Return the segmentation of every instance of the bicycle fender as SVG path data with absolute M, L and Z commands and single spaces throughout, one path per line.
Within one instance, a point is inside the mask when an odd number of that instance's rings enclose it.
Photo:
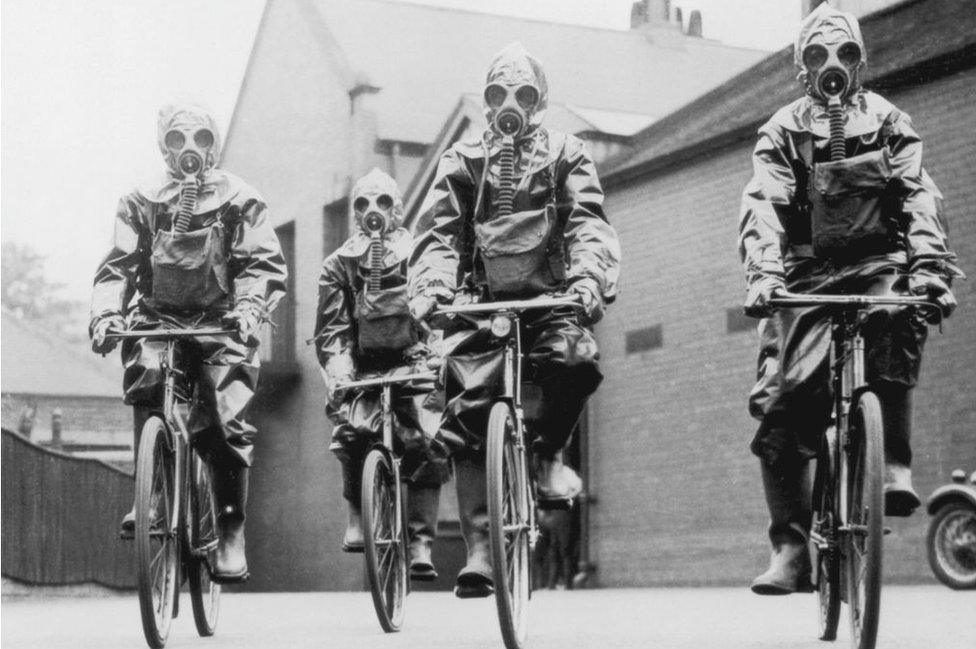
M 966 503 L 976 510 L 976 487 L 966 485 L 954 484 L 947 484 L 938 488 L 930 495 L 926 505 L 927 512 L 931 515 L 946 504 L 952 501 L 958 501 Z

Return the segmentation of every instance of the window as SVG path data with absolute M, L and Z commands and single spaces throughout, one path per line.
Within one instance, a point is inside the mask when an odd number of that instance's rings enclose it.
M 663 346 L 663 332 L 661 323 L 653 326 L 637 330 L 628 331 L 625 335 L 625 345 L 626 353 L 628 354 L 650 350 Z
M 349 201 L 348 196 L 326 205 L 323 209 L 323 257 L 328 256 L 342 245 L 349 235 Z
M 295 359 L 295 268 L 294 264 L 295 244 L 295 226 L 293 222 L 279 227 L 276 231 L 289 273 L 286 284 L 287 293 L 270 316 L 275 325 L 267 324 L 263 327 L 260 347 L 261 359 L 273 369 L 279 371 L 292 369 Z
M 741 306 L 726 309 L 726 325 L 727 333 L 735 333 L 750 330 L 755 330 L 756 326 L 756 320 L 745 315 L 743 308 Z

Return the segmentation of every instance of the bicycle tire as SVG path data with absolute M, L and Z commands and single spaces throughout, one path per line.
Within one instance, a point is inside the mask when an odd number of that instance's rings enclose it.
M 812 537 L 810 543 L 812 564 L 816 572 L 816 585 L 819 608 L 819 640 L 835 641 L 839 624 L 841 603 L 840 552 L 836 542 L 838 537 L 836 528 L 837 514 L 835 491 L 836 479 L 833 458 L 835 449 L 829 442 L 825 433 L 817 459 L 813 495 L 812 530 L 826 540 L 828 546 L 826 550 L 821 549 Z
M 884 435 L 881 408 L 877 396 L 869 391 L 860 395 L 852 414 L 849 428 L 848 469 L 848 523 L 852 531 L 845 536 L 845 565 L 852 645 L 857 649 L 875 649 L 879 622 L 882 569 L 884 502 L 883 489 L 884 457 Z
M 946 503 L 933 515 L 927 535 L 927 551 L 930 567 L 941 583 L 955 590 L 963 590 L 976 589 L 976 546 L 973 541 L 976 537 L 976 508 L 967 501 L 959 500 Z
M 406 545 L 404 541 L 405 529 L 401 517 L 397 516 L 396 500 L 399 496 L 399 487 L 396 483 L 394 470 L 387 455 L 379 449 L 372 449 L 367 455 L 363 466 L 361 492 L 361 507 L 365 546 L 365 556 L 368 579 L 374 607 L 381 626 L 386 633 L 400 631 L 404 617 L 404 601 L 408 590 Z
M 523 474 L 522 466 L 514 444 L 514 417 L 509 404 L 499 401 L 492 408 L 489 419 L 487 441 L 487 487 L 489 522 L 489 533 L 496 604 L 502 636 L 507 649 L 522 649 L 527 637 L 527 609 L 530 592 L 530 577 L 531 567 L 528 504 L 528 476 Z
M 175 610 L 178 585 L 177 580 L 180 556 L 180 540 L 169 532 L 177 527 L 173 518 L 177 513 L 175 493 L 177 475 L 173 454 L 169 446 L 166 424 L 159 416 L 152 416 L 144 423 L 137 459 L 135 494 L 135 551 L 138 594 L 144 637 L 151 648 L 161 649 L 166 643 Z
M 209 467 L 196 453 L 191 452 L 187 512 L 190 526 L 189 551 L 186 562 L 187 577 L 194 620 L 198 634 L 202 637 L 212 636 L 216 629 L 219 613 L 221 586 L 211 579 L 210 568 L 214 560 L 219 532 L 217 525 L 217 509 L 214 497 Z M 204 548 L 211 548 L 202 556 L 197 555 Z

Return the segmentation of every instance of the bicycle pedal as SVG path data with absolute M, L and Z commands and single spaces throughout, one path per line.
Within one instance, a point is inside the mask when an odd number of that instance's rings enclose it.
M 539 498 L 537 501 L 537 506 L 539 510 L 550 511 L 571 510 L 574 504 L 575 500 L 574 498 L 561 498 L 549 499 Z

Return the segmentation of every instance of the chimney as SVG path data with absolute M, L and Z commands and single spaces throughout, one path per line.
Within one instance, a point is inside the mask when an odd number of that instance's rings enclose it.
M 689 36 L 698 38 L 702 38 L 702 16 L 701 11 L 696 9 L 690 12 L 687 34 Z
M 662 25 L 667 24 L 670 20 L 670 0 L 637 0 L 632 4 L 631 15 L 631 29 L 638 29 L 646 25 Z

